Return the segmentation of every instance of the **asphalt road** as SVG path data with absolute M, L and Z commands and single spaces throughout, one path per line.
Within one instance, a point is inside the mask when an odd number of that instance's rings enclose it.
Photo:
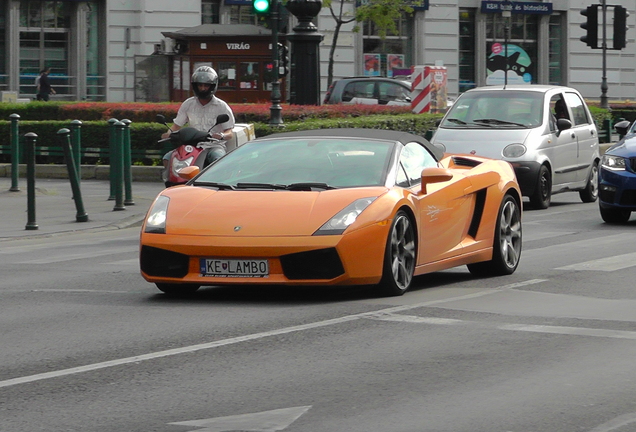
M 3 241 L 0 247 L 0 431 L 203 431 L 376 432 L 636 432 L 636 316 L 635 265 L 636 216 L 625 226 L 603 224 L 596 204 L 581 204 L 577 194 L 556 195 L 549 210 L 524 212 L 524 246 L 519 270 L 510 277 L 477 279 L 463 267 L 417 278 L 414 289 L 399 298 L 377 298 L 367 288 L 203 288 L 192 299 L 168 299 L 139 276 L 137 260 L 138 228 Z

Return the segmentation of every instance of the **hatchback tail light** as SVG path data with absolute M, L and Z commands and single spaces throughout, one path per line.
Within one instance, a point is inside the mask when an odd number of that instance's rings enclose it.
M 333 82 L 329 87 L 325 95 L 325 97 L 323 103 L 326 104 L 329 102 L 330 96 L 333 90 L 334 84 Z

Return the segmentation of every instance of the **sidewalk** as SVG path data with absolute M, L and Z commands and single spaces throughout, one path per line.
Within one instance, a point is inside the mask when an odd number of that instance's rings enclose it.
M 84 179 L 79 183 L 84 211 L 88 218 L 87 222 L 77 222 L 78 211 L 73 196 L 70 180 L 62 178 L 43 178 L 39 177 L 35 179 L 35 223 L 37 229 L 26 229 L 28 218 L 28 187 L 26 178 L 20 177 L 18 183 L 19 191 L 11 191 L 11 177 L 0 177 L 0 242 L 13 239 L 73 232 L 83 230 L 120 229 L 131 226 L 140 225 L 155 197 L 165 187 L 161 181 L 133 181 L 131 189 L 134 205 L 126 205 L 124 210 L 114 210 L 116 201 L 110 199 L 110 180 Z

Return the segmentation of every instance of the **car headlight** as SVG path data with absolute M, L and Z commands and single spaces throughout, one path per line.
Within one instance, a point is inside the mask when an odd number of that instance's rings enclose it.
M 339 212 L 315 232 L 314 235 L 338 235 L 343 233 L 357 218 L 377 197 L 370 197 L 368 198 L 362 198 L 355 201 Z
M 172 166 L 172 170 L 175 176 L 178 176 L 178 171 L 183 168 L 187 167 L 191 165 L 194 159 L 193 157 L 190 157 L 186 159 L 181 161 L 175 158 L 173 159 Z
M 167 209 L 169 202 L 169 198 L 165 196 L 159 196 L 155 201 L 148 213 L 146 220 L 145 228 L 144 232 L 149 233 L 159 233 L 164 234 L 166 230 Z
M 601 160 L 601 166 L 609 170 L 614 170 L 616 171 L 621 170 L 625 170 L 627 162 L 625 158 L 618 156 L 604 154 Z
M 514 143 L 505 147 L 502 152 L 502 155 L 507 158 L 518 158 L 526 153 L 527 149 L 523 144 L 518 143 Z

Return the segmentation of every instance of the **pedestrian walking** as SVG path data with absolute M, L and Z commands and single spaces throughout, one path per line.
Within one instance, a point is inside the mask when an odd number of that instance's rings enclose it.
M 50 94 L 56 94 L 55 90 L 51 87 L 49 79 L 50 68 L 47 67 L 41 71 L 39 78 L 38 87 L 37 100 L 44 101 L 49 101 Z

